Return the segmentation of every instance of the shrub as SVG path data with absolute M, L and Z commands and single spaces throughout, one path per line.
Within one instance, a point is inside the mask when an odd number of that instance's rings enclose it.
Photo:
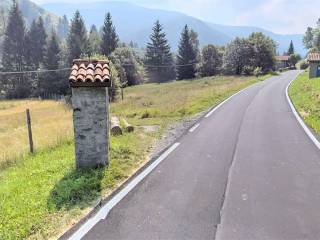
M 254 73 L 253 71 L 254 76 L 258 77 L 263 74 L 262 68 L 261 67 L 257 67 L 256 69 L 255 67 Z
M 254 71 L 254 67 L 249 65 L 245 65 L 247 66 L 244 66 L 243 70 L 243 74 L 248 75 L 252 75 L 252 74 Z
M 305 60 L 303 61 L 301 61 L 300 64 L 300 69 L 303 70 L 307 69 L 309 67 L 309 63 Z

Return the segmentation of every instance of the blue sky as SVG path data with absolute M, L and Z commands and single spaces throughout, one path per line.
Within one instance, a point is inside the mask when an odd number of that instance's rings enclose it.
M 320 0 L 121 0 L 151 8 L 155 8 L 178 11 L 204 20 L 216 23 L 232 25 L 245 25 L 262 27 L 275 32 L 284 34 L 291 33 L 303 33 L 307 26 L 313 26 L 320 16 Z M 32 0 L 37 3 L 60 2 L 73 2 L 73 0 Z M 85 2 L 91 2 L 87 0 L 79 0 Z

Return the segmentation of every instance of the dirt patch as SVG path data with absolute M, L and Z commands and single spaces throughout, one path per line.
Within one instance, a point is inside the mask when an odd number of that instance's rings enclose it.
M 151 158 L 155 157 L 156 156 L 165 149 L 169 147 L 171 145 L 179 138 L 190 128 L 207 112 L 202 112 L 200 113 L 195 115 L 191 117 L 189 117 L 179 122 L 173 124 L 166 130 L 162 136 L 151 149 Z
M 159 131 L 158 130 L 160 127 L 157 125 L 146 125 L 148 126 L 143 126 L 140 128 L 144 129 L 142 130 L 148 133 Z

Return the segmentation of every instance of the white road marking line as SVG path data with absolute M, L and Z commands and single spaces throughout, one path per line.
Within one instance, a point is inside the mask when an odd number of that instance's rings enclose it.
M 120 201 L 150 173 L 165 159 L 181 144 L 179 143 L 175 143 L 156 160 L 149 166 L 144 170 L 137 176 L 124 188 L 118 193 L 98 211 L 96 215 L 91 218 L 80 227 L 69 239 L 72 240 L 79 240 L 85 236 L 99 221 L 105 219 L 107 216 L 110 210 L 117 205 Z
M 82 225 L 68 240 L 79 240 L 85 236 L 99 221 L 105 219 L 112 208 L 117 204 L 136 186 L 150 173 L 172 152 L 181 144 L 179 143 L 175 143 L 155 161 L 135 178 L 123 189 L 101 208 L 95 216 L 91 218 Z M 231 96 L 227 99 L 222 102 L 208 113 L 205 117 L 206 118 L 210 117 L 215 111 L 232 98 L 249 88 L 249 86 Z M 197 124 L 188 131 L 192 132 L 196 130 L 201 124 Z
M 200 123 L 195 124 L 191 129 L 190 127 L 189 131 L 190 133 L 194 132 L 200 125 Z
M 252 86 L 249 86 L 236 93 L 231 96 L 222 102 L 213 109 L 208 113 L 207 114 L 205 117 L 206 118 L 210 117 L 210 116 L 224 104 L 230 100 L 237 95 L 248 89 L 248 88 Z
M 300 124 L 307 135 L 312 141 L 316 146 L 319 150 L 320 148 L 320 143 L 307 126 L 304 122 L 303 120 L 298 113 L 291 100 L 289 96 L 288 90 L 292 83 L 296 78 L 292 80 L 291 80 L 289 84 L 287 85 L 286 90 L 286 94 L 287 100 L 289 104 L 292 111 L 293 112 L 295 117 L 299 123 Z

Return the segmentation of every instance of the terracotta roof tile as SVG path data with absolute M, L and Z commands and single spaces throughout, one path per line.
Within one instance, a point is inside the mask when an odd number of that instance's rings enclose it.
M 111 85 L 109 65 L 109 61 L 93 60 L 86 60 L 78 59 L 73 61 L 73 64 L 69 79 L 70 85 L 74 87 L 99 86 L 103 87 L 107 87 Z
M 320 62 L 320 52 L 312 52 L 314 53 L 309 53 L 307 58 L 308 60 L 308 61 L 312 62 L 316 61 L 314 62 Z
M 72 70 L 78 70 L 79 68 L 77 65 L 73 65 L 72 68 Z
M 97 75 L 96 74 L 95 79 L 97 82 L 102 82 L 103 81 L 101 75 Z
M 93 74 L 98 75 L 102 76 L 103 74 L 103 73 L 102 69 L 98 68 L 96 68 L 95 71 L 96 72 Z

